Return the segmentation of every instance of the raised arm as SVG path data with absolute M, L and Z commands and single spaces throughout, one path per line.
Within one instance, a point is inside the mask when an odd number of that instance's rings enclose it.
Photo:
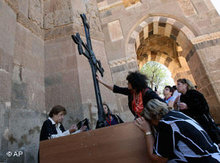
M 117 93 L 125 95 L 129 95 L 130 92 L 128 88 L 126 87 L 121 87 L 114 85 L 110 85 L 105 82 L 99 77 L 98 76 L 96 77 L 100 84 L 101 83 L 102 84 L 109 89 L 115 93 Z
M 104 86 L 112 91 L 113 91 L 113 85 L 110 85 L 105 82 L 98 76 L 96 76 L 96 78 L 99 82 L 100 83 L 104 85 Z

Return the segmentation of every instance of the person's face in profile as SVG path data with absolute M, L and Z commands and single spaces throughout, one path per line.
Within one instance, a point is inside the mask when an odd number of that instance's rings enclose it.
M 166 95 L 171 95 L 172 93 L 172 91 L 171 93 L 169 88 L 165 88 L 163 91 L 163 94 Z
M 187 90 L 187 84 L 181 83 L 182 82 L 177 82 L 177 88 L 178 92 L 183 93 Z
M 53 115 L 53 120 L 57 123 L 62 123 L 63 120 L 65 115 L 63 111 L 59 112 L 57 115 Z
M 108 113 L 108 109 L 106 105 L 103 105 L 104 113 L 107 114 Z

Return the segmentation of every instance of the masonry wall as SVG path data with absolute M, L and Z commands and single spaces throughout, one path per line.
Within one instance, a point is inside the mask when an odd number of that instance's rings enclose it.
M 7 131 L 9 127 L 9 114 L 11 107 L 11 83 L 13 64 L 14 46 L 15 42 L 16 20 L 16 16 L 12 9 L 3 1 L 0 1 L 0 20 L 1 22 L 5 22 L 5 24 L 1 23 L 0 26 L 0 36 L 1 34 L 0 43 L 0 54 L 1 58 L 0 63 L 1 68 L 0 75 L 0 83 L 1 83 L 0 87 L 1 91 L 0 100 L 0 126 L 1 124 L 0 131 L 0 148 L 1 146 L 0 152 L 1 150 L 0 155 L 1 161 L 5 160 L 4 156 L 8 146 L 8 141 L 4 138 L 3 133 Z
M 1 114 L 0 122 L 1 120 L 0 143 L 0 162 L 37 162 L 37 155 L 39 140 L 39 134 L 43 119 L 45 119 L 45 98 L 44 75 L 44 42 L 41 27 L 43 19 L 41 9 L 41 1 L 33 1 L 29 3 L 25 0 L 18 4 L 18 1 L 1 1 L 0 4 L 0 36 L 0 44 L 1 78 L 0 76 L 1 84 L 1 106 L 0 110 Z M 15 152 L 23 152 L 19 157 L 13 156 Z M 5 154 L 8 152 L 12 152 L 12 156 Z

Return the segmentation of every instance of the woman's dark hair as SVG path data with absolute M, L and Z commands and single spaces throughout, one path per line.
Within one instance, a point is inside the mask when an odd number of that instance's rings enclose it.
M 177 88 L 175 84 L 173 87 L 172 87 L 174 91 L 178 89 Z
M 173 94 L 174 90 L 171 86 L 167 85 L 167 86 L 164 87 L 167 88 L 168 88 L 172 94 L 171 95 Z
M 109 107 L 106 103 L 103 103 L 103 106 L 106 106 L 108 111 L 107 116 L 108 114 L 108 116 L 112 114 Z
M 179 82 L 183 84 L 187 84 L 187 90 L 195 90 L 195 87 L 191 81 L 187 79 L 183 78 L 182 79 L 178 79 L 177 82 Z
M 103 103 L 103 106 L 106 106 L 108 111 L 106 115 L 105 113 L 106 116 L 106 119 L 110 120 L 110 115 L 112 115 L 112 113 L 110 109 L 109 110 L 109 106 L 105 103 Z
M 54 106 L 51 110 L 49 114 L 49 118 L 50 116 L 52 119 L 53 115 L 56 115 L 63 111 L 64 113 L 65 114 L 66 114 L 66 110 L 63 106 L 57 105 L 55 106 Z
M 147 77 L 143 74 L 138 71 L 134 71 L 136 72 L 129 72 L 128 76 L 127 76 L 126 80 L 128 80 L 128 81 L 131 85 L 133 89 L 135 89 L 137 93 L 138 93 L 147 87 Z

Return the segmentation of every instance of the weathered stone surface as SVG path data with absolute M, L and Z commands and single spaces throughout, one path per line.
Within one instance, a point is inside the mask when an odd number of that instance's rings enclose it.
M 196 12 L 196 11 L 191 1 L 192 0 L 178 0 L 178 2 L 181 8 L 186 16 L 191 16 L 197 13 Z
M 113 41 L 117 41 L 123 39 L 123 36 L 121 28 L 120 23 L 117 19 L 116 21 L 112 22 L 111 21 L 108 25 L 109 34 L 112 42 Z
M 19 11 L 19 7 L 18 0 L 5 0 L 5 1 L 8 5 L 9 6 L 10 6 L 13 11 L 17 13 Z
M 73 109 L 78 109 L 76 108 L 80 106 L 80 93 L 78 80 L 77 64 L 75 50 L 74 45 L 70 37 L 66 37 L 68 38 L 62 38 L 55 40 L 47 41 L 45 45 L 45 87 L 46 107 L 48 111 L 55 105 L 59 104 L 70 107 Z
M 8 157 L 4 154 L 7 152 L 8 152 L 8 142 L 7 138 L 9 127 L 9 113 L 10 105 L 8 105 L 5 103 L 1 102 L 0 107 L 0 118 L 1 116 L 0 123 L 0 134 L 1 132 L 0 137 L 0 161 L 2 162 L 6 162 L 7 158 Z
M 125 7 L 129 7 L 136 4 L 136 3 L 140 3 L 142 1 L 138 0 L 123 0 L 123 1 Z
M 88 21 L 89 21 L 90 29 L 96 31 L 100 31 L 100 32 L 102 31 L 101 27 L 101 23 L 99 17 L 98 9 L 95 2 L 97 1 L 94 0 L 89 0 L 91 1 L 87 1 L 86 6 L 86 13 Z
M 16 15 L 12 9 L 3 1 L 0 1 L 0 22 L 5 22 L 0 24 L 0 36 L 1 34 L 0 41 L 0 47 L 2 51 L 6 54 L 13 56 L 14 52 L 14 42 L 15 38 L 16 20 Z
M 47 119 L 46 118 L 45 114 L 40 113 L 30 109 L 30 110 L 23 109 L 19 108 L 21 109 L 14 109 L 10 110 L 9 126 L 8 143 L 8 150 L 13 152 L 18 151 L 23 151 L 24 153 L 21 158 L 21 162 L 37 162 L 37 153 L 39 146 L 39 135 L 42 124 L 42 122 Z M 12 157 L 13 158 L 7 160 L 10 162 L 17 162 L 17 159 Z
M 29 6 L 28 10 L 29 8 L 28 14 L 29 12 L 28 18 L 32 20 L 35 23 L 41 27 L 43 27 L 43 1 L 41 0 L 33 0 L 29 1 Z
M 69 24 L 73 23 L 80 26 L 82 25 L 82 20 L 81 22 L 80 14 L 85 13 L 87 16 L 88 22 L 90 26 L 91 32 L 101 32 L 101 23 L 100 23 L 98 10 L 96 6 L 96 2 L 94 0 L 92 1 L 67 0 L 59 1 L 48 1 L 50 0 L 43 2 L 45 3 L 44 8 L 45 16 L 44 23 L 44 27 L 47 29 L 51 29 L 51 28 Z
M 32 32 L 36 35 L 42 38 L 43 38 L 43 30 L 37 25 L 32 21 L 26 17 L 20 12 L 17 14 L 17 21 Z
M 14 63 L 12 78 L 13 79 L 12 94 L 13 99 L 12 102 L 13 108 L 34 108 L 37 110 L 41 110 L 45 108 L 44 94 L 45 90 L 44 89 L 44 50 L 43 46 L 44 44 L 42 40 L 26 29 L 22 26 L 18 24 L 16 28 L 15 46 Z
M 0 59 L 0 95 L 0 162 L 4 162 L 7 160 L 7 156 L 4 154 L 9 151 L 8 150 L 8 142 L 6 138 L 5 137 L 7 134 L 7 129 L 9 128 L 9 124 L 8 124 L 10 116 L 8 112 L 11 107 L 11 79 L 13 67 L 14 44 L 15 42 L 16 20 L 16 14 L 14 13 L 14 9 L 12 9 L 6 4 L 9 4 L 4 2 L 6 1 L 0 1 L 0 21 L 3 23 L 0 23 Z
M 69 12 L 71 11 L 60 10 L 59 11 L 55 11 L 54 16 L 54 26 L 59 26 L 64 24 L 68 24 L 70 22 L 70 18 L 69 18 L 65 16 L 71 14 Z
M 47 0 L 43 2 L 44 19 L 44 23 L 43 27 L 47 29 L 54 28 L 52 27 L 60 26 L 68 24 L 72 22 L 71 8 L 71 4 L 70 0 Z
M 29 0 L 19 0 L 18 7 L 20 12 L 22 12 L 27 18 L 28 16 L 29 8 Z M 30 1 L 31 4 L 33 2 L 31 1 Z

